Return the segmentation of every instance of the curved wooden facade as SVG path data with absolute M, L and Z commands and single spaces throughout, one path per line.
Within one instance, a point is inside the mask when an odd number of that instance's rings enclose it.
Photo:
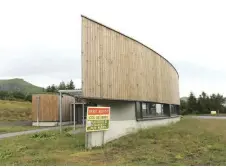
M 86 17 L 82 16 L 82 86 L 83 96 L 89 98 L 95 98 L 119 100 L 142 101 L 146 101 L 169 104 L 180 104 L 179 91 L 179 76 L 175 68 L 162 56 L 148 47 L 137 41 L 116 31 Z

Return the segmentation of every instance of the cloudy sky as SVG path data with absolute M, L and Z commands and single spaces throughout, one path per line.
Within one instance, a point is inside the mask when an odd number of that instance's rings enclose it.
M 81 70 L 81 14 L 96 20 L 140 41 L 160 53 L 176 67 L 180 76 L 180 96 L 187 96 L 191 90 L 197 95 L 202 91 L 209 93 L 214 93 L 218 92 L 226 95 L 226 33 L 226 2 L 218 0 L 157 0 L 153 1 L 131 0 L 63 0 L 0 0 L 0 79 L 18 78 L 22 78 L 38 86 L 45 87 L 50 84 L 58 84 L 61 80 L 68 81 L 71 79 L 76 83 L 76 87 L 80 88 Z

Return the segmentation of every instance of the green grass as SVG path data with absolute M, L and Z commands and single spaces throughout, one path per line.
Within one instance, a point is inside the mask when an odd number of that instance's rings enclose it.
M 67 156 L 72 156 L 73 153 L 80 151 L 84 148 L 84 134 L 71 135 L 66 132 L 70 130 L 69 128 L 65 128 L 63 133 L 60 135 L 58 130 L 27 135 L 20 136 L 13 138 L 9 138 L 0 140 L 0 165 L 5 165 L 9 164 L 14 165 L 20 165 L 22 164 L 27 165 L 31 164 L 35 165 L 46 164 L 50 165 L 51 164 L 65 164 L 67 161 Z
M 37 129 L 44 128 L 42 127 L 28 126 L 0 126 L 0 134 L 14 132 L 24 131 Z
M 21 92 L 28 93 L 28 92 L 31 93 L 36 93 L 43 92 L 43 88 L 33 85 L 32 84 L 28 82 L 23 80 L 24 79 L 14 78 L 16 79 L 0 80 L 0 88 L 6 88 L 3 90 L 10 91 L 15 91 L 20 90 Z M 8 90 L 5 89 L 7 88 Z M 4 89 L 0 89 L 1 90 L 2 90 Z
M 128 135 L 112 142 L 106 144 L 104 148 L 98 148 L 88 151 L 84 149 L 84 134 L 74 135 L 70 135 L 65 132 L 61 135 L 56 131 L 48 132 L 37 134 L 29 135 L 6 139 L 0 141 L 0 165 L 84 165 L 158 165 L 184 165 L 186 166 L 195 165 L 199 166 L 204 165 L 214 165 L 212 166 L 226 165 L 226 161 L 225 157 L 226 153 L 226 120 L 215 120 L 183 118 L 181 122 L 165 127 L 160 127 L 151 129 L 143 130 L 137 133 Z
M 31 120 L 31 110 L 32 106 L 30 102 L 22 102 L 14 101 L 0 100 L 0 121 L 7 121 L 24 120 Z

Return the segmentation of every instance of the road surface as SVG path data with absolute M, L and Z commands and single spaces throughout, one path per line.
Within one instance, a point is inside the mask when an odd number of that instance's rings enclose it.
M 192 118 L 196 118 L 205 119 L 226 119 L 226 116 L 192 116 Z
M 0 134 L 0 140 L 5 138 L 18 136 L 28 134 L 38 133 L 40 132 L 52 130 L 57 129 L 59 129 L 59 127 L 50 127 L 48 128 L 39 129 L 24 131 L 18 132 L 14 132 L 10 133 Z M 74 134 L 80 133 L 82 128 L 78 128 L 80 129 L 76 129 L 73 133 Z

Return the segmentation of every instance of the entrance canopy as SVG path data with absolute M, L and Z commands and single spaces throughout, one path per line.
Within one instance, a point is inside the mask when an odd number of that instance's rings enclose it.
M 84 119 L 85 115 L 84 117 L 84 106 L 85 102 L 83 102 L 75 103 L 79 100 L 77 99 L 81 99 L 82 95 L 82 90 L 80 89 L 76 89 L 74 90 L 59 90 L 60 96 L 60 132 L 62 132 L 62 94 L 64 93 L 69 94 L 69 95 L 74 97 L 75 99 L 73 104 L 74 108 L 73 106 L 74 118 L 73 117 L 74 126 L 74 131 L 75 129 L 75 105 L 78 104 L 82 104 L 82 110 L 83 116 L 82 120 L 83 124 L 83 128 L 85 126 Z

